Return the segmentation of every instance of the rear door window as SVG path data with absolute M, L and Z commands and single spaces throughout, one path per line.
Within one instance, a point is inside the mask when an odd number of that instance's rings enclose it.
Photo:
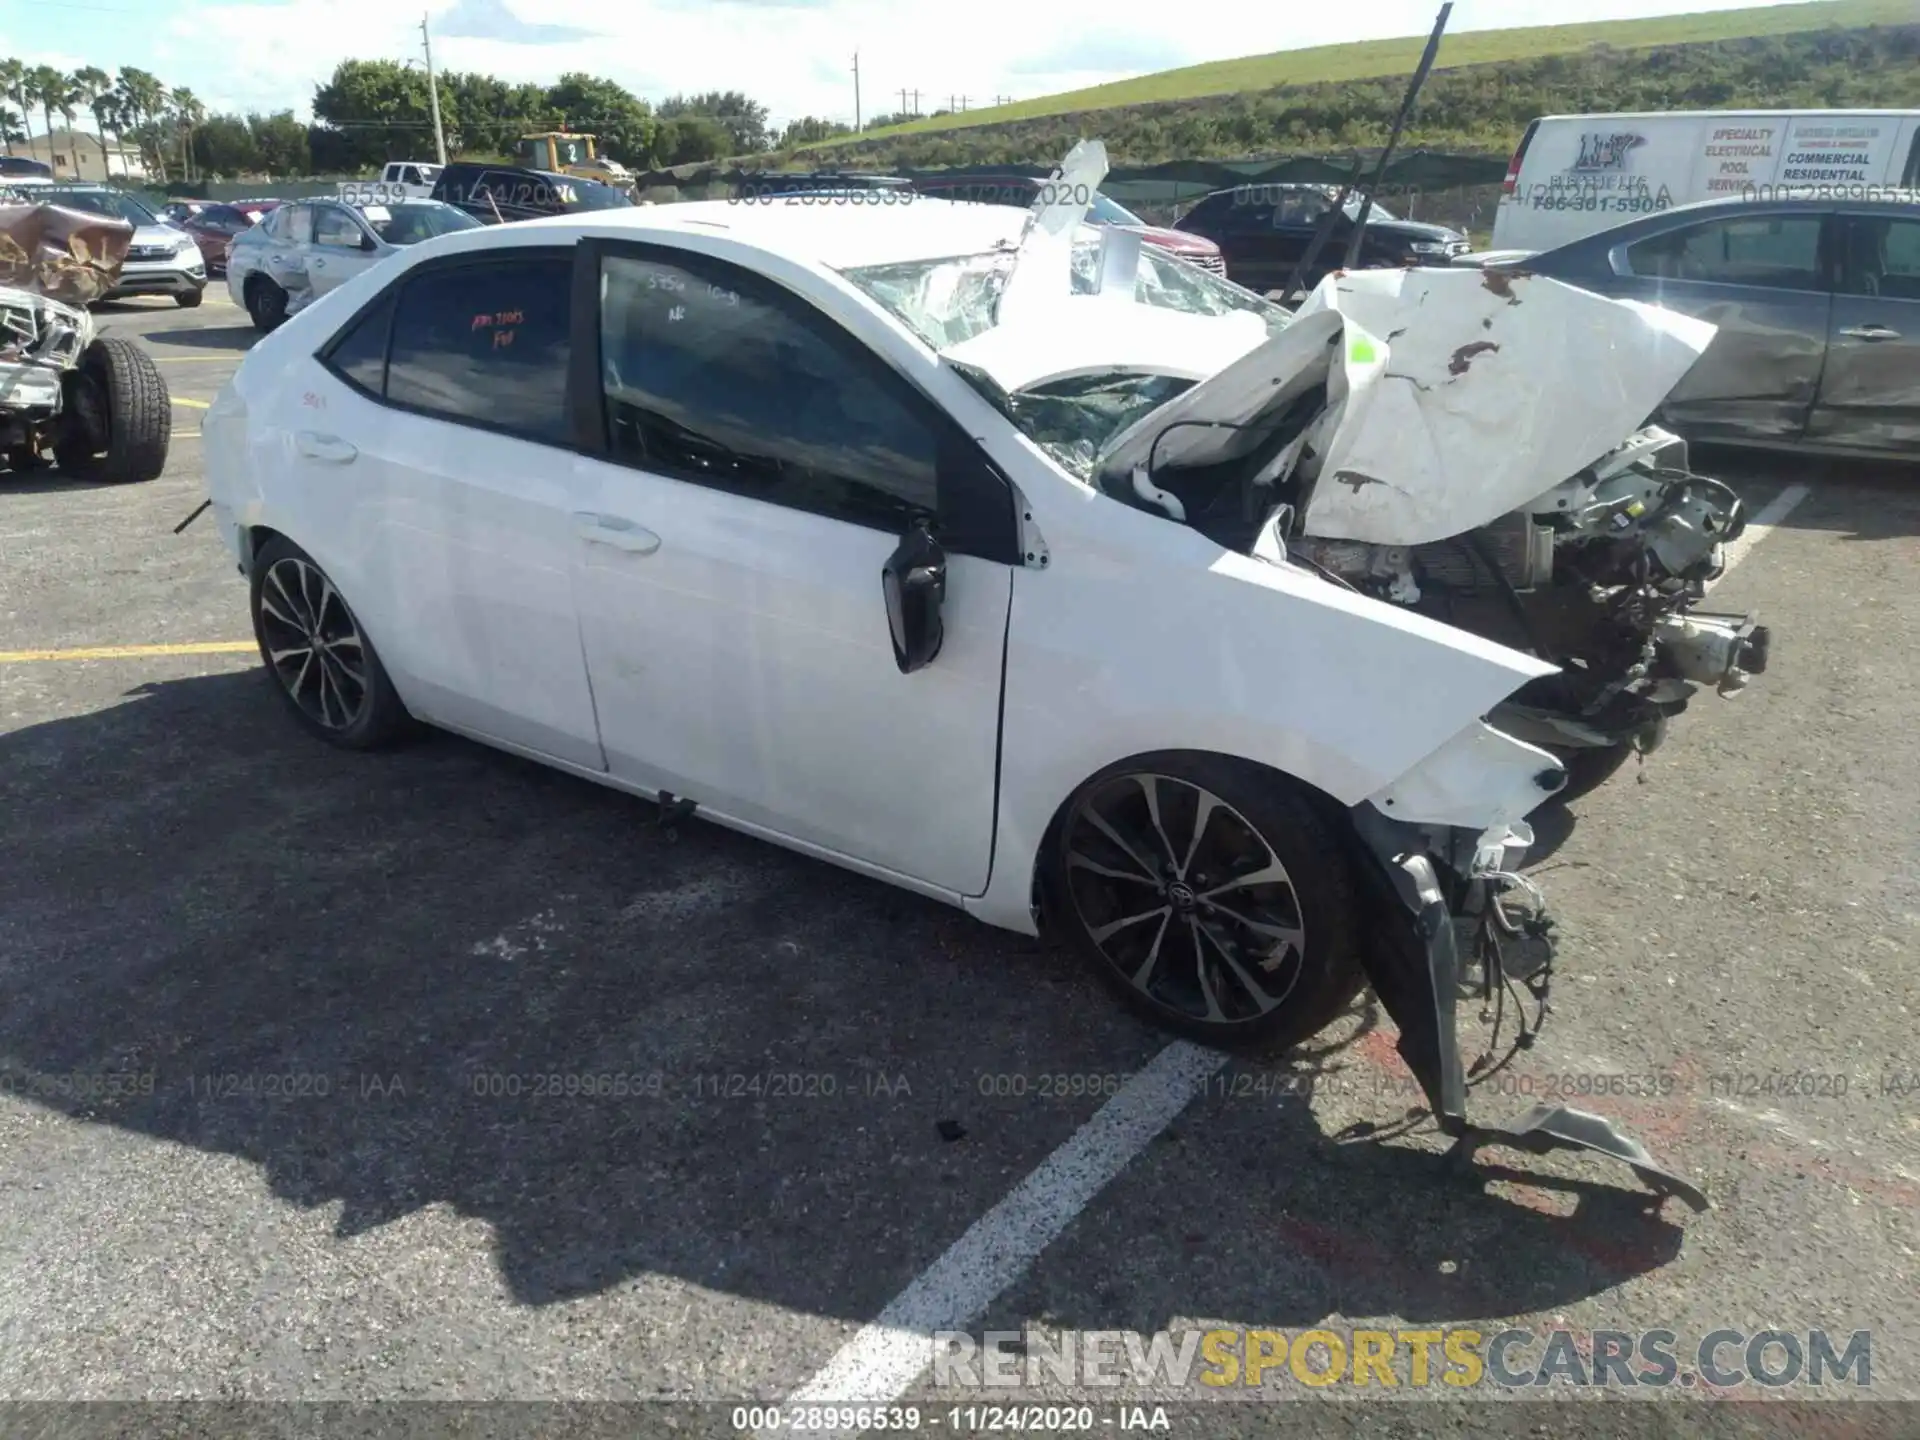
M 385 393 L 391 403 L 426 414 L 551 445 L 567 445 L 570 439 L 566 400 L 572 261 L 562 256 L 513 256 L 423 271 L 404 281 L 393 320 Z

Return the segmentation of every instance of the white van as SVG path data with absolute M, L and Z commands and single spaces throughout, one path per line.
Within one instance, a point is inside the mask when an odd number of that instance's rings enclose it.
M 1555 247 L 1640 215 L 1696 201 L 1744 194 L 1764 199 L 1780 193 L 1872 199 L 1883 189 L 1920 187 L 1920 110 L 1841 111 L 1777 110 L 1624 113 L 1541 117 L 1530 123 L 1511 159 L 1493 230 L 1494 250 L 1537 251 Z

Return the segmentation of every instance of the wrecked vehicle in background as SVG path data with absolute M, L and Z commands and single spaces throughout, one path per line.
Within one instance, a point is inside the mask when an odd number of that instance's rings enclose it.
M 1440 267 L 1334 273 L 1293 313 L 1114 235 L 1084 229 L 1066 201 L 1036 219 L 1073 273 L 1072 298 L 1048 320 L 1043 341 L 1007 320 L 1021 306 L 1057 307 L 1028 266 L 985 255 L 882 278 L 881 296 L 955 364 L 969 370 L 1022 429 L 1075 475 L 1117 499 L 1193 527 L 1231 551 L 1312 571 L 1340 585 L 1538 658 L 1553 667 L 1493 710 L 1492 724 L 1555 755 L 1570 773 L 1556 800 L 1576 799 L 1664 740 L 1667 724 L 1702 687 L 1731 695 L 1767 667 L 1769 632 L 1750 615 L 1695 610 L 1746 522 L 1741 500 L 1722 482 L 1690 472 L 1686 441 L 1644 421 L 1696 362 L 1716 333 L 1712 324 L 1534 277 Z M 1098 302 L 1110 297 L 1232 316 L 1237 323 L 1190 351 Z M 1104 172 L 1104 152 L 1072 157 L 1057 193 L 1086 195 Z
M 114 290 L 134 231 L 125 221 L 50 205 L 0 202 L 0 452 L 13 472 L 34 468 L 50 450 L 63 472 L 76 477 L 130 483 L 155 478 L 164 469 L 171 433 L 171 409 L 165 384 L 151 358 L 129 339 L 98 335 L 86 307 Z

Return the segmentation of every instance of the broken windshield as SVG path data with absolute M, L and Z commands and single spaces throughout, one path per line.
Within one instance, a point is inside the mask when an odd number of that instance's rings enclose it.
M 945 351 L 995 326 L 998 303 L 1017 255 L 1010 247 L 980 254 L 847 269 L 845 277 L 885 307 L 935 350 Z M 1257 314 L 1275 334 L 1292 321 L 1287 311 L 1251 291 L 1148 245 L 1142 247 L 1133 298 L 1141 304 L 1199 315 Z M 1074 243 L 1071 287 L 1075 294 L 1093 294 L 1097 289 L 1101 263 L 1101 232 L 1088 226 Z

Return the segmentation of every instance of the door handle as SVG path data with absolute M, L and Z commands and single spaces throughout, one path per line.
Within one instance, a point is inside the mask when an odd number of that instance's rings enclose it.
M 295 436 L 296 448 L 302 456 L 329 463 L 343 464 L 353 461 L 357 456 L 357 448 L 350 443 L 335 436 L 309 431 L 300 431 Z
M 585 542 L 604 545 L 631 553 L 644 555 L 653 553 L 661 546 L 661 539 L 657 534 L 621 517 L 585 512 L 576 512 L 573 517 L 577 535 Z
M 1900 339 L 1899 333 L 1886 326 L 1875 323 L 1842 329 L 1838 332 L 1845 337 L 1871 341 Z

